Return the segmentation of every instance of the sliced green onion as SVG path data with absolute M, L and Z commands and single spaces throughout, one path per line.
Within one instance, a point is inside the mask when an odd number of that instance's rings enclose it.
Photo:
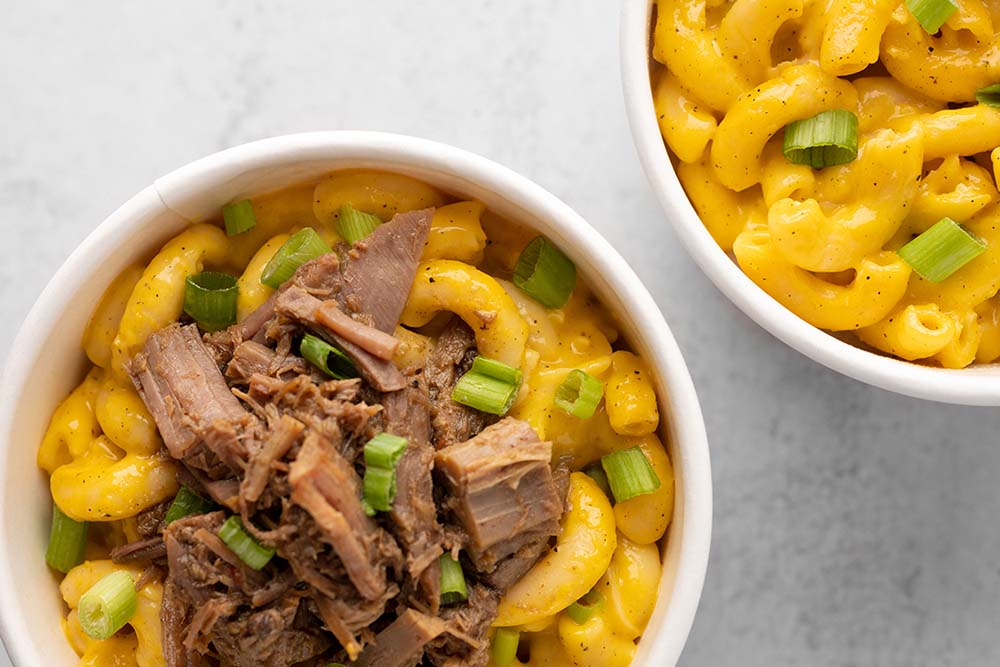
M 366 466 L 363 482 L 363 507 L 367 513 L 369 507 L 373 511 L 390 511 L 396 494 L 396 467 L 407 447 L 407 439 L 387 433 L 379 433 L 364 446 L 364 455 Z
M 261 283 L 270 287 L 276 289 L 289 279 L 302 264 L 333 251 L 312 227 L 306 227 L 295 234 L 287 240 L 267 264 L 262 274 Z
M 374 508 L 363 496 L 361 501 L 362 509 L 366 515 L 370 517 L 374 517 L 378 512 Z
M 898 250 L 898 255 L 912 267 L 915 272 L 928 281 L 938 283 L 946 279 L 966 264 L 986 251 L 986 243 L 950 218 L 944 218 Z
M 218 331 L 236 323 L 238 295 L 239 291 L 236 278 L 228 274 L 212 272 L 204 272 L 187 277 L 184 300 L 184 312 L 194 319 L 200 328 L 208 332 Z
M 441 605 L 447 605 L 466 600 L 468 596 L 467 586 L 461 564 L 446 553 L 439 558 Z
M 817 169 L 851 162 L 856 159 L 858 152 L 858 120 L 855 114 L 846 110 L 829 110 L 808 119 L 794 121 L 785 127 L 783 150 L 784 155 L 790 163 L 807 165 Z
M 212 511 L 215 507 L 214 503 L 197 494 L 186 486 L 182 486 L 175 497 L 164 518 L 164 522 L 168 525 L 174 521 L 187 516 L 202 514 Z
M 496 360 L 479 355 L 475 357 L 469 372 L 485 375 L 510 384 L 514 384 L 520 387 L 522 381 L 523 375 L 521 370 Z
M 105 576 L 96 583 L 80 598 L 78 606 L 78 616 L 81 627 L 88 636 L 97 640 L 106 640 L 115 634 L 131 620 L 137 609 L 137 596 L 134 579 L 124 570 L 117 570 Z
M 520 640 L 520 635 L 519 631 L 507 628 L 498 628 L 493 638 L 491 648 L 491 667 L 511 667 L 515 661 Z
M 906 0 L 906 6 L 927 33 L 932 35 L 936 34 L 953 13 L 958 10 L 958 6 L 951 0 Z
M 275 549 L 263 546 L 244 530 L 239 516 L 230 516 L 219 529 L 218 535 L 222 540 L 247 566 L 258 571 L 268 564 L 275 554 Z
M 256 224 L 256 220 L 251 201 L 247 199 L 226 205 L 222 210 L 225 228 L 228 236 L 235 236 L 246 232 L 254 228 Z
M 567 302 L 575 287 L 576 279 L 576 268 L 573 262 L 555 246 L 542 236 L 538 236 L 525 247 L 518 259 L 513 278 L 515 285 L 537 301 L 549 308 L 560 308 Z
M 567 615 L 578 625 L 583 625 L 597 612 L 603 608 L 605 600 L 603 595 L 598 590 L 590 590 L 584 597 L 570 605 L 566 610 Z
M 603 385 L 599 379 L 579 369 L 574 369 L 567 376 L 561 385 L 557 388 L 555 396 L 555 404 L 570 415 L 583 419 L 588 419 L 594 414 L 603 395 Z
M 365 238 L 381 224 L 382 220 L 374 215 L 357 210 L 349 204 L 345 204 L 340 209 L 335 227 L 338 234 L 348 243 L 353 244 Z
M 49 541 L 46 553 L 46 561 L 50 567 L 60 572 L 65 573 L 83 561 L 84 552 L 88 529 L 88 523 L 75 521 L 63 513 L 54 503 Z
M 984 105 L 996 108 L 1000 108 L 1000 84 L 995 84 L 990 86 L 979 89 L 976 93 L 976 97 L 979 102 Z
M 606 473 L 613 496 L 617 502 L 622 502 L 638 496 L 655 492 L 661 485 L 660 481 L 644 453 L 638 446 L 633 448 L 616 452 L 602 457 L 601 462 L 603 468 Z
M 358 373 L 352 361 L 342 351 L 316 336 L 306 334 L 300 344 L 300 352 L 301 356 L 328 375 L 335 379 L 347 379 L 357 377 Z
M 490 414 L 503 415 L 507 413 L 515 400 L 522 380 L 522 372 L 518 369 L 498 361 L 481 356 L 476 356 L 472 367 L 456 384 L 451 397 L 453 401 Z
M 390 469 L 394 469 L 407 449 L 408 439 L 384 432 L 378 434 L 366 443 L 364 447 L 364 455 L 366 466 Z
M 583 472 L 593 480 L 607 497 L 613 501 L 613 494 L 606 474 L 600 462 L 594 462 L 583 468 Z

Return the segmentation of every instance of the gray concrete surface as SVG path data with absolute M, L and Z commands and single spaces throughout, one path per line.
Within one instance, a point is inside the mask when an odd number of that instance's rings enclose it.
M 1000 492 L 1000 412 L 923 403 L 867 387 L 827 371 L 773 340 L 726 301 L 689 260 L 665 223 L 639 169 L 624 116 L 618 72 L 618 4 L 612 0 L 531 0 L 422 2 L 312 0 L 285 4 L 241 1 L 148 3 L 8 2 L 0 13 L 0 317 L 0 349 L 5 349 L 45 282 L 83 237 L 114 208 L 158 175 L 206 153 L 263 136 L 309 129 L 380 129 L 423 135 L 482 153 L 535 179 L 580 211 L 631 261 L 662 307 L 683 348 L 703 401 L 712 446 L 716 500 L 714 543 L 704 598 L 682 665 L 741 665 L 986 665 L 1000 663 Z

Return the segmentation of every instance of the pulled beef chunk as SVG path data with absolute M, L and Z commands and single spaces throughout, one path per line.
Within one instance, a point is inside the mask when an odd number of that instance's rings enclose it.
M 540 441 L 536 433 L 526 422 L 507 417 L 466 442 L 450 446 L 437 452 L 435 466 L 451 494 L 448 505 L 461 526 L 469 536 L 468 553 L 477 569 L 487 573 L 493 571 L 499 562 L 545 534 L 555 536 L 563 509 L 550 469 L 551 443 Z
M 495 570 L 481 577 L 484 581 L 501 594 L 505 593 L 511 586 L 519 580 L 538 562 L 548 549 L 552 536 L 546 525 L 542 530 L 526 534 L 522 546 L 509 557 L 499 562 Z M 552 470 L 553 481 L 560 504 L 565 508 L 569 485 L 569 457 L 563 457 Z
M 410 376 L 408 387 L 400 391 L 384 395 L 382 419 L 384 431 L 407 438 L 407 449 L 396 466 L 396 480 L 397 492 L 390 515 L 392 530 L 405 555 L 407 572 L 410 579 L 406 601 L 432 613 L 437 613 L 440 600 L 440 585 L 437 559 L 443 552 L 444 532 L 437 519 L 437 509 L 434 502 L 432 472 L 435 452 L 430 444 L 430 409 L 425 386 L 420 375 Z
M 359 333 L 350 340 L 325 326 L 328 319 L 321 318 L 321 313 L 334 309 L 347 320 L 355 322 L 339 311 L 335 302 L 326 302 L 331 307 L 325 307 L 324 302 L 298 287 L 293 286 L 280 294 L 275 301 L 275 310 L 279 314 L 312 329 L 322 337 L 342 350 L 351 360 L 361 375 L 379 391 L 395 391 L 405 387 L 405 380 L 400 372 L 391 361 L 391 352 L 388 358 L 381 358 L 353 341 L 366 337 L 373 342 L 376 337 L 389 335 L 355 321 Z M 371 342 L 369 347 L 380 349 L 384 347 L 381 343 Z
M 362 402 L 354 402 L 358 396 L 360 384 L 358 380 L 331 381 L 318 384 L 308 376 L 299 376 L 287 382 L 259 374 L 251 378 L 247 399 L 254 403 L 272 405 L 283 413 L 291 415 L 311 428 L 324 434 L 338 445 L 338 450 L 349 460 L 353 460 L 360 440 L 369 437 L 370 422 L 380 411 L 379 406 L 370 406 Z
M 165 585 L 161 619 L 163 627 L 163 651 L 168 667 L 186 667 L 204 664 L 203 655 L 218 655 L 226 664 L 241 667 L 253 665 L 271 665 L 275 667 L 289 667 L 326 651 L 332 643 L 318 628 L 318 621 L 302 605 L 302 593 L 289 588 L 290 581 L 277 570 L 281 564 L 269 565 L 265 572 L 257 572 L 245 566 L 216 535 L 224 520 L 222 512 L 178 519 L 164 530 L 169 572 Z
M 240 323 L 220 332 L 206 335 L 205 340 L 213 358 L 220 368 L 224 368 L 234 356 L 236 349 L 245 341 L 265 342 L 269 335 L 269 326 L 276 317 L 275 304 L 287 289 L 302 288 L 315 296 L 334 299 L 342 312 L 380 331 L 391 333 L 397 325 L 411 287 L 433 216 L 433 208 L 394 215 L 392 220 L 382 225 L 348 251 L 343 259 L 333 252 L 306 263 L 260 307 Z M 362 347 L 350 342 L 344 347 L 347 354 L 364 354 Z
M 309 364 L 302 358 L 292 355 L 280 355 L 274 350 L 258 342 L 252 340 L 241 343 L 236 347 L 226 368 L 226 378 L 234 384 L 246 386 L 253 375 L 258 374 L 270 376 L 281 379 L 291 379 L 298 375 L 309 375 L 311 371 Z
M 352 665 L 356 667 L 415 667 L 424 655 L 424 648 L 427 643 L 438 637 L 446 628 L 445 622 L 440 618 L 424 614 L 408 608 L 395 621 L 376 636 L 371 646 L 366 649 Z
M 445 630 L 440 636 L 429 643 L 426 649 L 427 659 L 436 667 L 486 667 L 490 659 L 490 645 L 487 635 L 490 627 L 497 615 L 499 597 L 497 593 L 481 585 L 475 585 L 470 588 L 468 600 L 462 604 L 449 607 L 443 610 L 440 615 L 446 624 Z
M 343 564 L 347 575 L 363 598 L 371 600 L 380 598 L 387 590 L 386 564 L 392 560 L 392 554 L 386 554 L 386 546 L 392 541 L 363 510 L 361 502 L 361 482 L 353 468 L 334 448 L 331 444 L 313 431 L 306 438 L 297 458 L 292 464 L 289 475 L 292 502 L 306 510 L 320 529 L 323 541 L 332 546 Z
M 220 479 L 241 468 L 246 452 L 240 437 L 254 420 L 230 391 L 216 364 L 202 340 L 195 325 L 183 326 L 174 324 L 150 336 L 142 352 L 129 364 L 129 372 L 143 400 L 153 417 L 170 454 L 203 471 L 211 478 Z
M 316 620 L 305 609 L 303 596 L 297 592 L 284 596 L 266 608 L 241 613 L 235 618 L 217 627 L 212 646 L 224 664 L 230 664 L 236 667 L 252 667 L 263 665 L 274 667 L 291 667 L 325 652 L 332 645 L 329 639 L 316 632 Z
M 294 445 L 298 443 L 305 429 L 305 425 L 287 414 L 273 420 L 274 426 L 265 438 L 256 440 L 256 446 L 249 450 L 249 459 L 239 491 L 241 511 L 245 517 L 260 499 L 272 477 L 272 469 L 279 460 L 285 456 Z
M 360 313 L 370 317 L 372 327 L 385 332 L 392 332 L 398 323 L 416 275 L 417 269 L 435 210 L 429 209 L 396 214 L 390 221 L 378 227 L 367 237 L 353 246 L 342 272 L 342 282 L 336 298 L 345 313 Z
M 467 440 L 481 431 L 492 419 L 489 415 L 453 401 L 451 395 L 459 379 L 471 366 L 476 351 L 474 333 L 462 320 L 455 317 L 438 338 L 428 356 L 424 372 L 430 396 L 434 446 L 439 449 Z
M 121 564 L 156 560 L 166 556 L 166 547 L 161 536 L 146 538 L 112 549 L 109 556 L 113 562 Z
M 357 639 L 356 635 L 361 634 L 363 639 L 368 627 L 384 614 L 387 602 L 399 594 L 399 588 L 393 583 L 388 583 L 385 592 L 377 599 L 364 599 L 350 581 L 343 563 L 334 551 L 325 541 L 321 529 L 306 511 L 294 505 L 289 505 L 282 517 L 282 525 L 295 528 L 292 537 L 278 546 L 278 554 L 289 562 L 296 579 L 312 587 L 314 599 L 320 616 L 329 630 L 353 657 L 360 651 L 363 642 Z

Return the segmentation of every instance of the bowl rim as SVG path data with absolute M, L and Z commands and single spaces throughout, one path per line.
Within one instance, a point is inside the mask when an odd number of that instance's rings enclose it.
M 700 599 L 708 562 L 712 520 L 712 484 L 706 428 L 695 388 L 679 348 L 658 306 L 632 269 L 611 245 L 572 208 L 531 180 L 485 157 L 442 143 L 404 135 L 363 131 L 323 131 L 276 136 L 216 152 L 172 171 L 135 195 L 98 225 L 60 267 L 32 307 L 9 350 L 0 378 L 0 469 L 7 475 L 7 456 L 14 444 L 10 434 L 18 399 L 40 354 L 41 332 L 49 332 L 69 305 L 70 286 L 94 267 L 100 254 L 116 247 L 116 237 L 126 229 L 140 229 L 151 222 L 143 219 L 151 205 L 169 211 L 167 192 L 247 169 L 292 164 L 348 154 L 355 160 L 364 159 L 359 154 L 375 156 L 380 160 L 394 159 L 417 170 L 445 172 L 516 202 L 570 240 L 579 253 L 598 263 L 637 332 L 641 330 L 664 391 L 659 398 L 669 404 L 675 456 L 674 465 L 682 479 L 675 508 L 684 521 L 673 584 L 663 620 L 649 646 L 656 659 L 676 662 L 688 637 Z M 38 664 L 38 653 L 27 624 L 12 604 L 0 604 L 0 637 L 15 665 Z M 0 590 L 15 590 L 11 547 L 0 547 Z M 6 506 L 7 496 L 0 493 L 0 540 L 7 538 L 6 516 L 16 508 Z
M 971 366 L 965 369 L 945 369 L 926 366 L 886 356 L 852 345 L 804 321 L 771 297 L 746 276 L 713 239 L 684 192 L 660 134 L 652 99 L 650 41 L 654 0 L 623 0 L 620 31 L 621 72 L 626 110 L 634 144 L 644 171 L 666 217 L 699 267 L 729 300 L 764 329 L 800 353 L 833 370 L 867 384 L 911 397 L 961 405 L 1000 406 L 1000 372 L 993 366 Z

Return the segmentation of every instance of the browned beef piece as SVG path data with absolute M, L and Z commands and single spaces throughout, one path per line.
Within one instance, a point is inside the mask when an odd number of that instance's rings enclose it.
M 318 384 L 309 376 L 300 376 L 288 381 L 261 375 L 256 375 L 251 378 L 247 397 L 250 402 L 262 405 L 267 404 L 294 417 L 325 437 L 336 445 L 339 452 L 351 462 L 355 459 L 361 444 L 373 435 L 370 423 L 380 410 L 379 406 L 372 406 L 357 401 L 360 387 L 360 380 L 330 381 Z
M 490 645 L 487 634 L 492 623 L 497 615 L 499 596 L 493 591 L 481 585 L 470 586 L 468 601 L 461 604 L 448 607 L 441 612 L 441 618 L 446 622 L 446 628 L 443 634 L 428 644 L 426 648 L 426 654 L 429 662 L 437 667 L 486 667 L 490 659 Z
M 355 321 L 357 333 L 349 340 L 339 333 L 332 330 L 325 324 L 328 320 L 321 317 L 321 313 L 325 311 L 324 302 L 301 288 L 293 286 L 276 296 L 275 309 L 278 314 L 291 319 L 313 330 L 322 337 L 342 350 L 352 361 L 360 374 L 379 391 L 396 391 L 405 386 L 405 380 L 391 360 L 391 352 L 388 358 L 381 358 L 356 342 L 361 339 L 367 338 L 369 342 L 368 347 L 381 350 L 387 347 L 384 337 L 393 338 L 378 330 Z M 344 315 L 344 319 L 354 322 L 351 318 Z M 337 311 L 335 302 L 329 302 Z
M 255 440 L 255 445 L 249 450 L 249 458 L 244 477 L 240 486 L 240 506 L 245 518 L 261 497 L 272 476 L 272 468 L 301 438 L 305 427 L 303 423 L 286 414 L 274 420 L 273 428 L 264 438 Z
M 550 466 L 552 449 L 550 443 L 540 441 L 536 433 L 527 423 L 508 417 L 465 442 L 437 451 L 435 467 L 451 494 L 448 504 L 458 522 L 469 536 L 468 554 L 479 571 L 492 572 L 499 562 L 546 534 L 555 536 L 563 509 L 553 478 Z
M 369 600 L 379 599 L 387 590 L 386 565 L 389 559 L 380 547 L 390 539 L 363 510 L 361 502 L 361 481 L 353 468 L 335 449 L 333 445 L 314 432 L 310 432 L 290 470 L 291 500 L 310 514 L 320 530 L 323 541 L 332 546 L 343 564 L 347 575 L 362 597 Z
M 408 608 L 391 625 L 379 632 L 371 646 L 366 649 L 352 665 L 352 667 L 413 667 L 419 663 L 424 654 L 425 645 L 446 630 L 446 624 L 442 619 L 424 614 Z
M 501 595 L 526 574 L 540 559 L 548 549 L 552 537 L 547 526 L 541 530 L 525 536 L 525 541 L 519 549 L 510 556 L 499 563 L 494 571 L 485 575 L 481 578 Z M 557 496 L 564 509 L 568 492 L 570 471 L 569 464 L 571 457 L 563 457 L 554 468 L 552 474 Z
M 455 385 L 463 374 L 469 369 L 476 354 L 474 333 L 463 321 L 456 317 L 440 335 L 428 356 L 424 372 L 430 396 L 434 446 L 438 449 L 467 440 L 481 431 L 493 419 L 486 414 L 455 402 L 451 398 Z
M 316 631 L 316 619 L 305 611 L 302 594 L 293 593 L 284 596 L 264 609 L 244 611 L 225 623 L 215 625 L 215 636 L 212 642 L 212 647 L 223 663 L 235 667 L 253 667 L 264 665 L 271 667 L 291 667 L 325 652 L 332 644 L 328 637 Z
M 129 365 L 129 371 L 138 390 L 153 417 L 171 455 L 207 473 L 209 477 L 218 479 L 240 469 L 247 453 L 240 437 L 254 420 L 230 391 L 216 364 L 204 344 L 195 325 L 183 326 L 174 324 L 150 336 L 142 353 L 136 356 Z
M 136 518 L 136 525 L 139 535 L 143 537 L 151 537 L 160 535 L 164 527 L 164 521 L 169 508 L 172 503 L 172 499 L 157 504 L 139 513 Z
M 206 664 L 203 656 L 218 655 L 226 664 L 235 666 L 264 665 L 289 667 L 326 651 L 332 642 L 318 629 L 318 620 L 302 606 L 302 594 L 290 589 L 291 580 L 280 569 L 280 562 L 269 565 L 263 573 L 248 569 L 216 535 L 224 520 L 223 512 L 203 515 L 188 517 L 173 522 L 164 532 L 169 568 L 161 614 L 164 656 L 169 667 L 184 667 Z
M 253 375 L 258 374 L 266 375 L 281 379 L 291 379 L 298 375 L 309 375 L 312 371 L 310 365 L 303 359 L 294 355 L 279 355 L 272 348 L 252 340 L 248 340 L 236 347 L 226 369 L 226 376 L 232 383 L 245 386 Z
M 319 526 L 304 509 L 290 504 L 282 516 L 282 527 L 293 527 L 292 537 L 278 545 L 278 554 L 289 562 L 297 580 L 311 586 L 320 617 L 342 645 L 355 657 L 363 644 L 355 636 L 361 634 L 385 612 L 386 603 L 399 593 L 399 587 L 389 582 L 383 595 L 373 600 L 363 599 L 348 577 L 343 562 L 326 542 Z
M 398 323 L 412 285 L 434 213 L 434 208 L 396 214 L 390 221 L 378 227 L 367 237 L 352 248 L 343 267 L 341 284 L 336 297 L 343 311 L 352 314 L 358 313 L 370 316 L 372 326 L 384 332 L 392 332 Z
M 112 549 L 110 553 L 111 560 L 116 563 L 130 563 L 156 560 L 166 556 L 166 547 L 161 536 L 146 538 Z
M 237 348 L 243 341 L 254 340 L 260 342 L 275 314 L 275 302 L 285 290 L 300 286 L 316 296 L 335 299 L 343 312 L 353 316 L 362 316 L 364 323 L 390 334 L 398 322 L 413 281 L 433 215 L 433 208 L 396 215 L 355 246 L 342 258 L 333 252 L 301 265 L 291 279 L 287 282 L 259 308 L 242 322 L 224 331 L 206 336 L 206 341 L 219 366 L 226 367 Z
M 397 493 L 390 516 L 393 531 L 406 557 L 407 571 L 411 580 L 407 597 L 409 603 L 420 605 L 422 610 L 436 614 L 440 599 L 440 586 L 437 559 L 444 551 L 443 543 L 444 532 L 437 520 L 437 509 L 434 503 L 432 473 L 435 452 L 429 442 L 430 432 L 430 412 L 426 389 L 421 374 L 410 376 L 408 386 L 401 391 L 385 394 L 382 399 L 383 411 L 382 416 L 383 428 L 387 432 L 407 438 L 407 449 L 396 467 Z

